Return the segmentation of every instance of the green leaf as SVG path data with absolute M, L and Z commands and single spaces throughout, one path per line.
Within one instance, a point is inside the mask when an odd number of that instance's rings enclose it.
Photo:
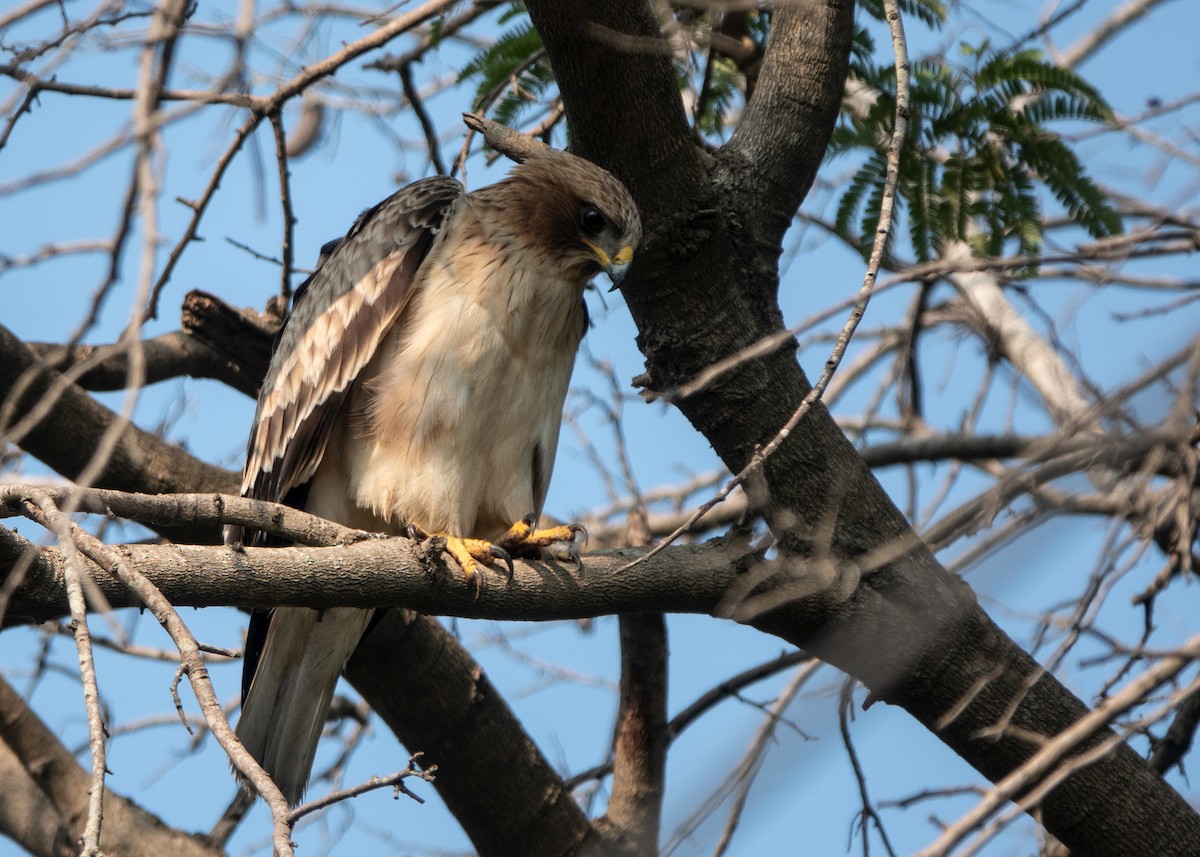
M 854 227 L 864 200 L 875 185 L 882 182 L 886 171 L 886 156 L 876 153 L 867 159 L 852 178 L 846 191 L 840 200 L 835 216 L 834 225 L 839 234 L 846 236 L 854 235 Z
M 1014 250 L 1032 256 L 1041 249 L 1043 210 L 1051 194 L 1078 225 L 1097 238 L 1121 231 L 1120 217 L 1099 187 L 1091 180 L 1071 148 L 1049 126 L 1062 121 L 1106 121 L 1112 112 L 1098 92 L 1077 73 L 1048 63 L 1037 50 L 999 51 L 986 43 L 961 46 L 958 64 L 937 57 L 919 59 L 911 64 L 910 125 L 900 163 L 898 203 L 905 205 L 910 243 L 917 260 L 931 259 L 949 241 L 966 241 L 979 253 L 997 255 Z M 851 71 L 862 88 L 847 99 L 830 147 L 831 156 L 862 150 L 868 156 L 839 201 L 836 228 L 846 237 L 857 227 L 859 248 L 874 228 L 869 221 L 877 211 L 882 191 L 882 157 L 890 140 L 895 104 L 895 71 L 859 57 Z
M 458 77 L 460 83 L 477 78 L 476 98 L 473 106 L 477 109 L 504 85 L 516 82 L 518 86 L 522 83 L 521 75 L 527 72 L 543 53 L 543 47 L 540 35 L 530 22 L 524 21 L 500 36 L 496 43 L 478 54 L 464 66 Z

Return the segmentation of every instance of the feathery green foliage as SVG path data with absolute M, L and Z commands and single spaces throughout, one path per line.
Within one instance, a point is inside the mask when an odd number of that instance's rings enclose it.
M 909 131 L 901 158 L 898 202 L 906 208 L 910 243 L 918 262 L 935 259 L 948 241 L 967 241 L 980 255 L 1002 255 L 1010 241 L 1021 254 L 1036 255 L 1042 243 L 1042 201 L 1039 183 L 1060 202 L 1070 217 L 1095 238 L 1121 232 L 1121 219 L 1069 147 L 1047 124 L 1067 120 L 1106 121 L 1112 113 L 1096 89 L 1072 71 L 1047 62 L 1037 50 L 1001 51 L 985 46 L 963 49 L 965 63 L 955 67 L 936 57 L 911 63 Z M 845 237 L 857 233 L 864 258 L 869 253 L 874 221 L 878 216 L 884 178 L 883 160 L 895 122 L 895 68 L 871 65 L 872 40 L 860 31 L 853 50 L 850 94 L 830 144 L 830 156 L 864 148 L 869 153 L 841 197 L 834 226 Z
M 711 61 L 706 88 L 703 92 L 703 97 L 699 98 L 694 120 L 701 133 L 719 138 L 726 129 L 726 118 L 740 94 L 739 83 L 742 76 L 732 61 L 723 57 L 716 57 Z
M 1105 121 L 1112 113 L 1099 92 L 1073 71 L 1048 63 L 1038 50 L 995 50 L 987 45 L 963 48 L 963 62 L 953 65 L 938 57 L 912 62 L 910 128 L 901 160 L 897 205 L 905 213 L 911 247 L 918 261 L 935 260 L 950 241 L 966 241 L 979 254 L 1002 255 L 1008 250 L 1034 256 L 1042 246 L 1042 208 L 1048 191 L 1080 226 L 1097 238 L 1121 231 L 1119 216 L 1072 151 L 1048 125 L 1065 120 Z M 876 45 L 866 30 L 860 30 L 853 41 L 850 81 L 842 118 L 832 137 L 829 155 L 866 150 L 865 158 L 839 200 L 834 226 L 845 238 L 856 238 L 864 255 L 868 255 L 881 205 L 886 168 L 885 155 L 895 121 L 895 68 L 875 65 Z M 523 4 L 516 1 L 499 19 L 509 29 L 463 67 L 458 79 L 475 83 L 475 109 L 488 110 L 497 121 L 515 125 L 523 109 L 540 100 L 553 81 L 539 35 L 530 22 Z M 727 56 L 702 51 L 677 64 L 680 86 L 697 92 L 694 120 L 699 135 L 718 144 L 727 130 L 728 118 L 742 103 L 743 72 Z M 941 0 L 900 0 L 901 11 L 937 29 L 947 14 Z M 743 19 L 741 33 L 763 46 L 769 29 L 769 15 L 753 12 Z M 862 0 L 866 14 L 884 20 L 883 0 Z M 720 23 L 701 14 L 689 23 L 699 28 Z
M 500 19 L 501 25 L 517 18 L 522 19 L 497 39 L 496 43 L 480 52 L 465 65 L 458 77 L 459 83 L 471 80 L 477 80 L 473 110 L 491 110 L 494 120 L 510 125 L 514 124 L 525 107 L 537 101 L 553 79 L 544 57 L 544 51 L 540 35 L 529 20 L 523 4 L 515 3 Z

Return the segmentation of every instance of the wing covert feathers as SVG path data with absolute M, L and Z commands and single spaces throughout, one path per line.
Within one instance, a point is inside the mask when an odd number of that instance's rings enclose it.
M 386 332 L 411 298 L 418 279 L 418 269 L 447 222 L 456 216 L 465 193 L 458 181 L 437 176 L 410 185 L 363 214 L 310 280 L 285 324 L 260 396 L 253 430 L 250 437 L 242 487 L 243 496 L 278 501 L 312 477 L 324 453 L 329 434 L 352 382 L 369 362 Z

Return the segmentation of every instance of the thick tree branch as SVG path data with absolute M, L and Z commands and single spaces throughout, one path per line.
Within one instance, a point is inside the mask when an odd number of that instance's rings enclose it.
M 848 70 L 853 0 L 796 0 L 780 4 L 775 12 L 758 85 L 733 136 L 718 156 L 725 170 L 735 173 L 738 193 L 755 199 L 765 241 L 780 245 L 798 207 L 814 181 L 837 116 L 841 100 L 829 98 L 829 81 L 844 81 Z
M 141 342 L 145 364 L 145 383 L 150 384 L 185 376 L 214 379 L 236 388 L 243 382 L 242 374 L 236 365 L 204 343 L 182 331 L 176 331 Z M 128 347 L 120 343 L 109 345 L 69 345 L 50 343 L 29 343 L 30 348 L 47 365 L 61 372 L 77 369 L 76 382 L 85 389 L 93 391 L 125 390 L 129 382 Z
M 596 827 L 609 841 L 606 853 L 618 857 L 657 857 L 665 786 L 667 748 L 671 738 L 667 723 L 668 671 L 669 658 L 666 620 L 662 613 L 624 614 L 618 615 L 618 636 L 621 654 L 620 683 L 616 727 L 612 752 L 612 780 L 611 793 L 604 816 L 596 822 Z M 625 539 L 631 548 L 643 548 L 650 540 L 645 509 L 640 503 L 628 512 Z M 627 482 L 638 496 L 631 470 L 626 466 Z
M 259 387 L 269 364 L 274 338 L 280 327 L 283 312 L 260 313 L 250 309 L 237 309 L 216 296 L 199 290 L 192 290 L 185 296 L 181 313 L 183 330 L 204 343 L 217 353 L 223 355 L 233 369 L 226 383 L 251 397 L 257 397 Z
M 0 738 L 68 825 L 74 839 L 81 834 L 87 813 L 89 778 L 70 752 L 37 717 L 9 684 L 0 677 Z M 176 857 L 217 857 L 221 851 L 207 847 L 197 838 L 167 826 L 144 810 L 106 789 L 105 800 L 105 818 L 102 845 L 107 854 L 170 854 Z
M 0 434 L 68 478 L 73 478 L 87 466 L 98 441 L 119 417 L 38 359 L 29 347 L 0 325 Z M 200 461 L 167 442 L 130 424 L 126 426 L 96 479 L 96 484 L 119 490 L 167 493 L 174 491 L 212 491 L 237 492 L 237 477 L 232 473 Z M 174 535 L 183 540 L 213 540 L 215 533 L 184 530 Z
M 667 727 L 667 641 L 665 617 L 659 612 L 641 615 L 620 615 L 621 683 L 613 766 L 613 787 L 606 814 L 596 825 L 615 840 L 610 853 L 641 857 L 657 856 L 664 788 L 666 755 L 669 738 Z
M 427 545 L 396 538 L 376 539 L 340 547 L 236 548 L 181 545 L 117 545 L 110 548 L 131 568 L 145 575 L 177 607 L 233 606 L 243 608 L 291 605 L 318 608 L 331 606 L 406 607 L 425 613 L 460 617 L 526 620 L 576 619 L 620 612 L 714 612 L 743 569 L 749 555 L 746 546 L 715 544 L 676 548 L 629 572 L 616 574 L 637 552 L 622 550 L 586 555 L 582 566 L 517 561 L 511 583 L 500 573 L 487 575 L 478 598 L 456 567 L 441 556 L 431 556 Z M 66 616 L 63 558 L 56 548 L 44 548 L 9 604 L 6 623 L 44 622 Z M 97 587 L 114 608 L 141 606 L 135 595 L 110 575 L 93 566 Z M 679 580 L 687 578 L 690 586 L 680 587 Z
M 995 626 L 979 607 L 968 587 L 939 567 L 823 408 L 815 406 L 771 459 L 747 493 L 779 542 L 782 557 L 739 583 L 746 590 L 772 572 L 780 579 L 767 599 L 730 597 L 731 613 L 798 645 L 860 678 L 877 696 L 902 706 L 993 781 L 1005 776 L 1035 751 L 1025 736 L 1059 734 L 1088 710 Z M 624 178 L 643 211 L 648 238 L 622 290 L 636 322 L 648 372 L 640 381 L 652 389 L 673 389 L 718 360 L 783 328 L 775 298 L 779 245 L 754 229 L 762 181 L 781 180 L 781 173 L 754 180 L 732 168 L 718 175 L 719 188 L 677 169 L 669 195 L 658 178 L 643 182 L 627 162 L 629 151 L 656 150 L 663 135 L 634 123 L 599 122 L 589 100 L 620 88 L 627 75 L 587 56 L 582 44 L 553 31 L 568 25 L 590 33 L 603 16 L 589 4 L 530 2 L 531 15 L 541 30 L 571 120 L 572 146 Z M 1200 852 L 1200 817 L 1136 755 L 1123 745 L 1052 789 L 1041 806 L 1042 820 L 1059 839 L 1084 854 L 1127 855 L 1136 851 L 1185 855 Z M 678 405 L 735 473 L 786 423 L 810 389 L 790 350 L 782 350 L 749 362 Z M 814 30 L 813 50 L 826 52 L 824 67 L 844 69 L 846 41 L 833 35 L 851 31 L 850 7 L 800 3 L 793 14 L 832 17 Z M 808 138 L 799 144 L 814 160 L 793 174 L 792 196 L 799 200 L 832 128 L 801 124 L 793 111 L 775 118 L 790 133 Z M 813 78 L 809 116 L 832 116 L 842 96 L 842 77 Z M 705 232 L 672 230 L 678 213 L 710 210 L 718 199 L 721 212 L 705 221 Z M 782 53 L 775 74 L 804 75 L 807 69 L 785 66 Z M 1150 823 L 1135 806 L 1162 805 Z M 1095 797 L 1120 791 L 1121 802 Z M 744 161 L 738 168 L 753 173 L 757 164 Z M 1099 734 L 1084 751 L 1109 739 Z M 648 56 L 655 48 L 642 38 Z
M 55 807 L 41 791 L 6 743 L 0 740 L 0 782 L 5 783 L 4 800 L 0 802 L 0 836 L 5 836 L 29 853 L 41 857 L 77 857 L 78 853 L 70 829 Z

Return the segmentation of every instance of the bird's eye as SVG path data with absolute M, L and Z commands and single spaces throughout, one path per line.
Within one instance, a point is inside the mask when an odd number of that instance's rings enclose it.
M 583 209 L 580 220 L 582 228 L 590 235 L 597 235 L 606 227 L 606 220 L 603 214 L 593 205 L 588 205 Z

